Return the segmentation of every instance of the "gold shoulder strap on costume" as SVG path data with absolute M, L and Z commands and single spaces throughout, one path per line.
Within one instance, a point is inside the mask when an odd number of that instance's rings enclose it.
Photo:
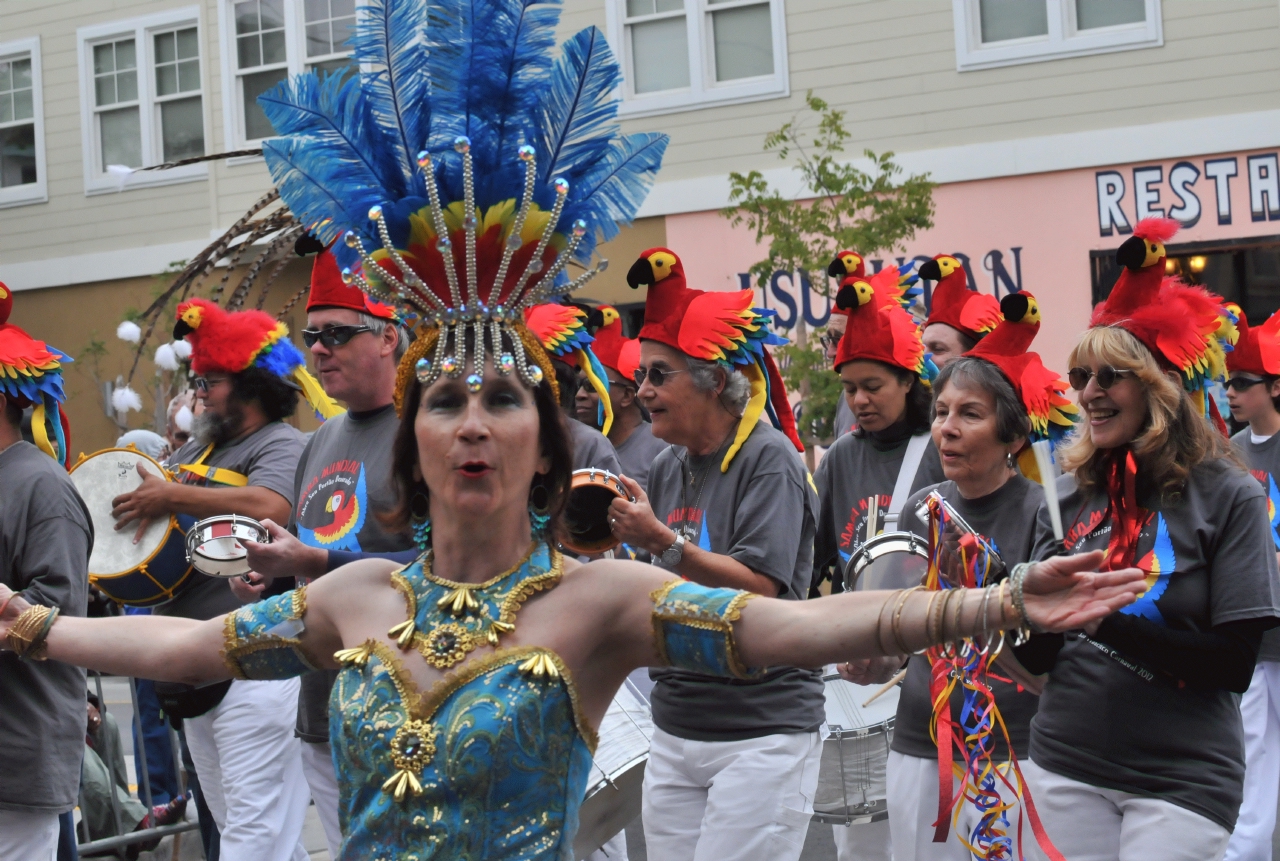
M 193 463 L 178 465 L 178 472 L 189 472 L 212 482 L 234 487 L 245 487 L 248 483 L 248 477 L 232 470 L 204 465 L 204 462 L 213 451 L 214 445 L 210 444 Z

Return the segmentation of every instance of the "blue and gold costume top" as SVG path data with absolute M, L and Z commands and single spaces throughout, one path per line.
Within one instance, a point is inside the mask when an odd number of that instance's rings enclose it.
M 597 741 L 596 732 L 583 715 L 570 671 L 553 651 L 536 646 L 500 648 L 463 663 L 478 645 L 500 646 L 502 636 L 513 630 L 520 605 L 537 591 L 554 588 L 563 574 L 560 554 L 538 541 L 518 566 L 483 584 L 458 584 L 435 577 L 422 559 L 392 574 L 392 584 L 405 598 L 409 617 L 387 633 L 394 645 L 372 639 L 334 655 L 343 666 L 332 692 L 330 734 L 341 795 L 342 859 L 368 861 L 535 861 L 572 860 L 578 814 Z M 673 666 L 720 675 L 748 675 L 733 642 L 732 626 L 749 594 L 672 580 L 654 593 L 654 628 L 659 654 Z M 225 658 L 237 678 L 268 679 L 298 675 L 314 669 L 299 643 L 307 603 L 305 587 L 241 609 L 227 617 Z M 462 664 L 425 692 L 419 691 L 394 651 L 418 650 L 431 665 L 445 670 Z

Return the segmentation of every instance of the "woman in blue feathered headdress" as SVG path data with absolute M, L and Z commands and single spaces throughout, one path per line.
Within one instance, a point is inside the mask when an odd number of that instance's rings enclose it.
M 667 139 L 656 134 L 621 135 L 614 122 L 619 71 L 599 30 L 584 30 L 551 55 L 560 6 L 549 0 L 376 0 L 360 6 L 354 48 L 360 72 L 347 79 L 302 75 L 260 100 L 281 135 L 263 148 L 283 200 L 311 232 L 346 256 L 343 277 L 380 299 L 411 307 L 424 322 L 400 370 L 397 405 L 402 419 L 392 459 L 400 505 L 388 517 L 412 530 L 424 554 L 403 569 L 376 558 L 353 563 L 304 587 L 208 622 L 164 617 L 65 620 L 0 588 L 0 634 L 12 651 L 148 678 L 197 683 L 227 677 L 269 679 L 340 667 L 331 702 L 331 739 L 341 792 L 343 859 L 571 859 L 600 723 L 628 672 L 642 666 L 675 666 L 712 675 L 752 677 L 777 664 L 807 666 L 916 649 L 962 634 L 1028 621 L 1007 597 L 963 593 L 937 625 L 926 625 L 926 597 L 918 593 L 855 593 L 812 602 L 776 601 L 684 581 L 659 568 L 612 560 L 583 566 L 562 557 L 553 538 L 568 489 L 571 451 L 546 351 L 524 324 L 526 307 L 557 300 L 604 267 L 590 264 L 594 244 L 634 215 L 659 164 Z M 1027 584 L 1025 609 L 1045 628 L 1075 627 L 1130 599 L 1125 572 L 1074 582 L 1048 569 Z M 564 269 L 573 258 L 590 269 L 571 282 Z

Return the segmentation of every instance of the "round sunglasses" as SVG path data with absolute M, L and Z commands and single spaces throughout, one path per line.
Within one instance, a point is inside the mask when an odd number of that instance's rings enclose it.
M 639 368 L 634 371 L 633 376 L 637 387 L 642 386 L 646 377 L 652 386 L 657 387 L 662 386 L 666 377 L 676 374 L 689 372 L 686 370 L 664 370 L 657 367 L 651 367 L 647 369 Z
M 1101 390 L 1106 390 L 1113 386 L 1117 380 L 1136 375 L 1135 371 L 1128 369 L 1117 369 L 1107 364 L 1095 371 L 1082 367 L 1072 368 L 1068 374 L 1068 380 L 1072 388 L 1077 391 L 1081 391 L 1085 389 L 1091 378 L 1096 378 L 1097 385 Z

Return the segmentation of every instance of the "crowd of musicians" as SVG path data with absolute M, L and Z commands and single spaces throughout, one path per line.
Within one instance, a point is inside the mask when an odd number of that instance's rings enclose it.
M 1165 224 L 1144 223 L 1119 251 L 1121 278 L 1068 359 L 1078 410 L 1029 347 L 1042 320 L 1034 297 L 1020 292 L 1000 303 L 968 288 L 956 259 L 943 255 L 916 273 L 935 281 L 929 317 L 919 324 L 904 306 L 912 277 L 896 270 L 868 275 L 860 255 L 846 251 L 832 266 L 840 287 L 825 348 L 845 391 L 835 440 L 811 477 L 787 432 L 762 421 L 749 375 L 693 354 L 699 312 L 674 252 L 652 248 L 629 276 L 652 290 L 641 337 L 626 339 L 616 310 L 555 305 L 538 331 L 559 383 L 560 457 L 621 476 L 627 492 L 606 514 L 623 551 L 692 582 L 794 601 L 846 587 L 845 569 L 875 534 L 894 530 L 931 538 L 921 501 L 936 492 L 996 549 L 1006 569 L 1052 557 L 1105 550 L 1101 571 L 1139 567 L 1146 577 L 1136 603 L 1065 634 L 1037 633 L 1012 652 L 1023 673 L 987 675 L 1001 721 L 984 743 L 1000 774 L 985 807 L 960 797 L 957 811 L 939 808 L 938 682 L 926 655 L 891 654 L 839 663 L 838 673 L 850 682 L 879 686 L 905 669 L 887 766 L 887 820 L 834 826 L 840 859 L 968 859 L 994 805 L 1011 840 L 976 857 L 1251 859 L 1269 858 L 1280 774 L 1280 641 L 1268 632 L 1279 617 L 1280 319 L 1255 326 L 1205 291 L 1164 279 Z M 273 542 L 248 546 L 254 574 L 241 580 L 195 576 L 154 614 L 206 621 L 324 578 L 340 566 L 375 556 L 410 562 L 424 551 L 424 468 L 403 469 L 415 446 L 396 407 L 397 371 L 411 338 L 395 313 L 344 282 L 330 253 L 315 258 L 304 340 L 324 394 L 345 406 L 308 438 L 289 423 L 300 397 L 286 374 L 244 360 L 257 321 L 198 301 L 180 308 L 179 330 L 193 331 L 196 407 L 189 438 L 164 461 L 177 480 L 151 475 L 111 504 L 115 529 L 141 532 L 154 519 L 236 513 L 264 522 Z M 29 352 L 27 368 L 45 365 L 40 390 L 4 388 L 0 444 L 0 574 L 7 647 L 0 664 L 0 860 L 53 859 L 60 815 L 76 803 L 85 728 L 85 674 L 68 663 L 37 660 L 57 613 L 25 626 L 4 610 L 13 602 L 84 615 L 93 521 L 41 425 L 59 424 L 57 406 L 35 418 L 37 446 L 23 440 L 23 410 L 58 400 L 57 352 L 6 323 L 0 333 Z M 809 829 L 825 733 L 822 671 L 777 665 L 747 680 L 658 666 L 648 672 L 654 731 L 645 772 L 642 823 L 653 859 L 798 859 Z M 288 678 L 158 685 L 165 714 L 180 722 L 222 857 L 231 861 L 302 861 L 303 818 L 314 801 L 333 858 L 367 857 L 342 848 L 350 813 L 343 808 L 331 742 L 335 669 Z M 1043 487 L 1027 476 L 1029 440 L 1057 432 L 1062 539 L 1056 541 Z M 1212 399 L 1215 339 L 1230 371 L 1224 394 L 1239 432 L 1228 441 Z M 943 780 L 961 781 L 964 743 L 943 750 Z M 627 857 L 621 834 L 593 857 Z M 1221 306 L 1217 319 L 1193 316 L 1205 297 Z M 950 704 L 954 726 L 964 719 L 959 690 Z M 99 649 L 126 648 L 123 628 Z

